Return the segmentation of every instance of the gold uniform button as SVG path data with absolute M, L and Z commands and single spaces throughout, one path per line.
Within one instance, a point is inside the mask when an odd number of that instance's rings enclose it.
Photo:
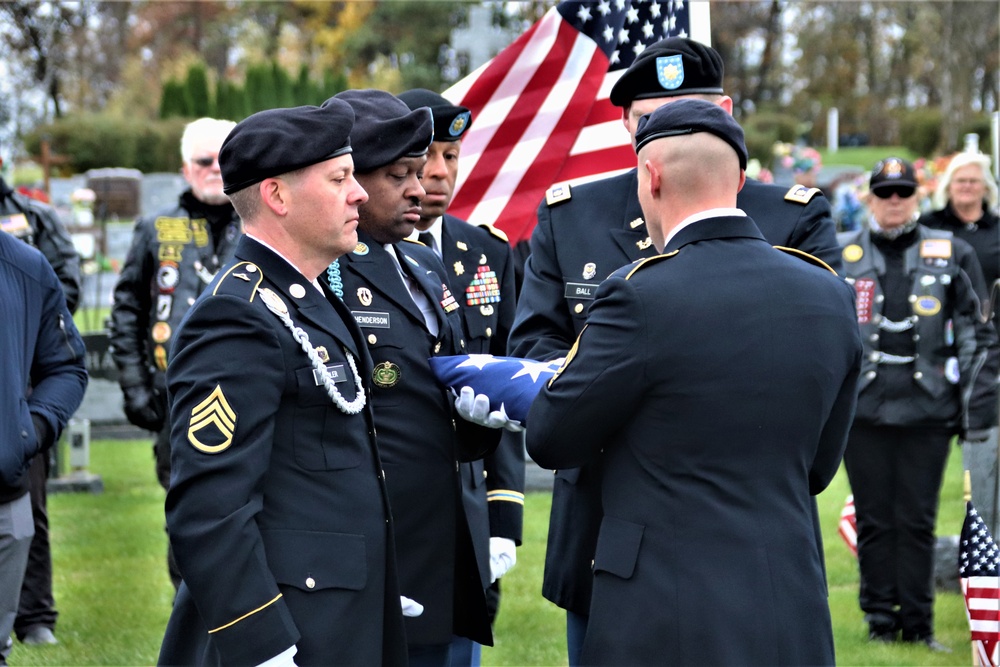
M 368 343 L 371 344 L 376 344 L 378 339 L 377 338 L 374 334 L 370 334 L 367 339 Z
M 314 589 L 316 585 L 315 581 L 312 577 L 308 577 L 305 581 L 305 583 L 306 587 L 310 589 Z
M 249 273 L 254 273 L 259 269 L 253 264 L 248 264 L 245 270 Z
M 914 379 L 919 380 L 923 377 L 923 376 L 922 372 L 918 371 L 913 374 Z
M 574 312 L 578 314 L 583 312 L 584 308 L 583 304 L 578 303 L 574 308 Z
M 870 380 L 875 378 L 877 374 L 875 371 L 868 371 L 866 374 L 866 378 Z
M 439 342 L 437 342 L 434 348 L 434 353 L 436 354 L 440 352 L 441 348 L 441 343 Z
M 492 331 L 491 327 L 487 327 L 486 332 L 485 331 L 487 339 L 488 338 L 492 337 Z
M 488 476 L 488 471 L 484 470 L 483 473 L 483 477 L 485 480 Z

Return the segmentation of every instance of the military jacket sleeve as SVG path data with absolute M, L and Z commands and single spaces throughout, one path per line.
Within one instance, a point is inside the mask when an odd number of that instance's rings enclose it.
M 252 306 L 247 298 L 217 295 L 192 307 L 174 345 L 175 361 L 168 367 L 167 378 L 171 401 L 171 485 L 166 502 L 167 525 L 177 561 L 199 611 L 220 652 L 222 664 L 257 664 L 292 646 L 300 637 L 267 561 L 256 516 L 264 510 L 263 488 L 272 456 L 277 411 L 282 405 L 287 373 L 278 336 L 281 323 L 267 311 Z

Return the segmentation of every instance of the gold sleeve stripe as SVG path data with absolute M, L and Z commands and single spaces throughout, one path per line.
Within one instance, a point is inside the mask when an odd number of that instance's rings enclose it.
M 512 502 L 524 506 L 524 494 L 513 490 L 498 489 L 487 492 L 487 498 L 488 502 L 497 501 L 501 501 Z
M 209 634 L 213 634 L 230 627 L 247 618 L 257 613 L 276 602 L 283 595 L 279 593 L 275 598 L 265 604 L 230 622 L 215 629 L 209 630 Z
M 821 259 L 811 254 L 795 248 L 780 246 L 772 246 L 775 248 L 784 252 L 795 255 L 831 272 L 835 275 L 838 275 L 836 271 Z

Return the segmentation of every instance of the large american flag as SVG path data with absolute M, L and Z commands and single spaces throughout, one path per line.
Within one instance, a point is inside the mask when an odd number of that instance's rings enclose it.
M 968 501 L 966 518 L 963 525 L 959 548 L 959 575 L 966 605 L 967 616 L 970 626 L 973 651 L 977 664 L 995 667 L 998 663 L 998 649 L 1000 645 L 1000 585 L 998 581 L 1000 566 L 1000 550 L 994 542 L 989 530 L 979 516 L 972 503 Z
M 460 177 L 448 212 L 477 224 L 490 223 L 505 231 L 513 244 L 529 238 L 535 223 L 535 211 L 550 185 L 561 181 L 580 182 L 610 175 L 636 166 L 629 136 L 621 122 L 622 110 L 609 102 L 610 89 L 622 73 L 649 44 L 669 36 L 683 36 L 709 43 L 709 3 L 678 0 L 562 1 L 497 56 L 443 93 L 447 98 L 472 110 L 474 122 L 462 141 Z

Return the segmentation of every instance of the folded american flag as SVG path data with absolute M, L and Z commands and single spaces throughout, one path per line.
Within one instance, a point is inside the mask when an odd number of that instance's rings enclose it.
M 510 419 L 525 425 L 527 415 L 534 397 L 562 364 L 562 359 L 546 362 L 525 359 L 478 354 L 433 357 L 429 359 L 432 370 L 440 383 L 458 393 L 462 387 L 471 386 L 477 394 L 486 394 L 490 399 L 491 410 L 502 411 Z
M 971 502 L 967 502 L 967 514 L 961 533 L 959 551 L 959 577 L 966 604 L 967 617 L 970 625 L 974 664 L 995 667 L 998 663 L 998 654 L 1000 650 L 1000 583 L 997 578 L 1000 568 L 1000 552 L 989 531 Z

